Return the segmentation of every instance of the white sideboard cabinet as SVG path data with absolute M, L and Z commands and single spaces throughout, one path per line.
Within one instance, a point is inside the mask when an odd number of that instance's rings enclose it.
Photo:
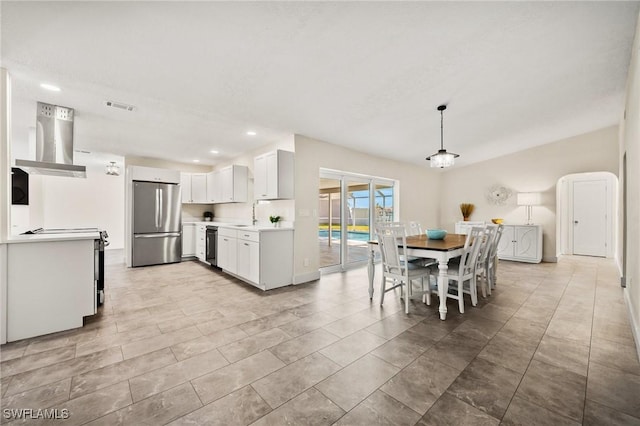
M 542 259 L 542 227 L 539 225 L 504 225 L 502 236 L 498 245 L 498 259 L 535 263 L 540 263 Z
M 458 221 L 455 225 L 455 233 L 458 234 L 465 234 L 465 235 L 469 233 L 472 227 L 477 226 L 485 226 L 485 222 L 483 221 Z

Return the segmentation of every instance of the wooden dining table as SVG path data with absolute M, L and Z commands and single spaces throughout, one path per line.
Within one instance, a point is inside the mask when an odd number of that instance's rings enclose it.
M 448 264 L 449 260 L 462 255 L 467 235 L 461 234 L 447 234 L 443 240 L 428 239 L 426 235 L 423 234 L 419 235 L 406 237 L 407 251 L 404 255 L 423 258 L 431 258 L 437 260 L 439 272 L 437 280 L 439 300 L 440 301 L 439 308 L 440 319 L 445 321 L 447 312 L 446 299 L 448 284 Z M 378 241 L 373 240 L 368 242 L 369 250 L 368 268 L 369 288 L 369 298 L 373 299 L 374 289 L 373 285 L 375 272 L 375 253 L 378 249 Z

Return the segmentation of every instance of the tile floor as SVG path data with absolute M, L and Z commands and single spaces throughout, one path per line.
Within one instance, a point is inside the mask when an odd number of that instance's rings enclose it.
M 58 424 L 207 425 L 217 424 L 294 425 L 498 425 L 591 425 L 640 424 L 640 366 L 613 263 L 599 258 L 563 258 L 560 263 L 533 265 L 509 262 L 500 263 L 498 285 L 492 296 L 460 316 L 452 302 L 447 320 L 439 321 L 436 309 L 414 301 L 407 316 L 397 295 L 390 293 L 380 309 L 378 293 L 368 302 L 366 268 L 324 276 L 317 282 L 264 293 L 196 262 L 132 269 L 126 269 L 115 252 L 109 252 L 107 303 L 83 328 L 1 346 L 0 378 L 3 409 L 48 408 L 68 409 L 69 419 L 34 422 Z M 8 422 L 4 409 L 0 421 Z

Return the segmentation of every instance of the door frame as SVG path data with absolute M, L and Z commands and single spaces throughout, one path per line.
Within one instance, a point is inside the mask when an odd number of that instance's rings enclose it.
M 563 255 L 573 255 L 573 182 L 582 181 L 604 180 L 607 184 L 607 203 L 606 258 L 612 258 L 616 257 L 617 247 L 617 238 L 618 220 L 617 216 L 618 204 L 618 179 L 612 172 L 589 172 L 566 175 L 560 178 L 557 183 L 556 188 L 556 203 L 557 207 L 556 222 L 556 246 L 557 256 Z
M 398 181 L 391 179 L 335 170 L 323 168 L 320 168 L 319 178 L 334 179 L 340 181 L 341 207 L 340 215 L 341 219 L 341 226 L 340 262 L 335 265 L 320 267 L 320 272 L 325 273 L 340 272 L 359 267 L 367 264 L 368 260 L 356 261 L 348 262 L 347 243 L 348 236 L 347 229 L 347 204 L 348 182 L 357 182 L 369 185 L 369 226 L 370 238 L 373 237 L 375 222 L 375 188 L 376 184 L 382 184 L 389 185 L 394 187 L 394 217 L 397 217 L 398 211 L 399 201 L 397 197 L 398 192 Z

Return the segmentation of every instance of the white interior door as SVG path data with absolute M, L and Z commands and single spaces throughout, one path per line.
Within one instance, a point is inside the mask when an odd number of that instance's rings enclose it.
M 606 257 L 607 227 L 607 184 L 606 180 L 594 180 L 590 181 L 575 181 L 573 184 L 573 253 L 577 255 L 599 256 Z

